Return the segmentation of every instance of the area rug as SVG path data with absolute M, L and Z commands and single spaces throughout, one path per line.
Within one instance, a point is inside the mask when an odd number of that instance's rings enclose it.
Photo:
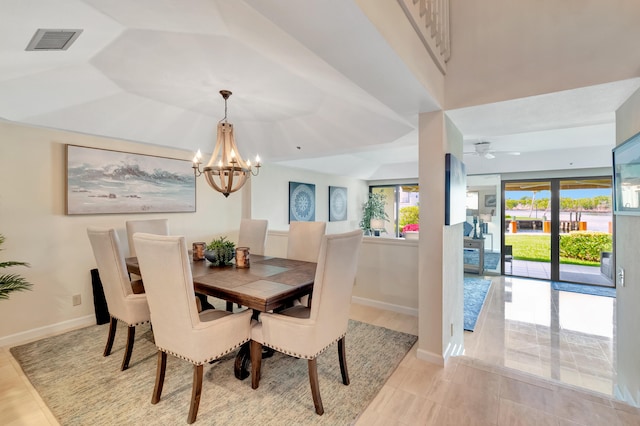
M 585 294 L 616 298 L 616 289 L 611 287 L 606 287 L 594 285 L 589 285 L 577 284 L 561 282 L 551 282 L 551 285 L 554 290 L 561 291 L 573 292 Z
M 39 394 L 62 425 L 175 425 L 186 424 L 191 394 L 193 366 L 185 361 L 169 356 L 161 402 L 156 405 L 150 404 L 156 369 L 156 351 L 150 327 L 139 326 L 129 369 L 123 372 L 120 368 L 126 337 L 126 329 L 119 325 L 112 353 L 108 358 L 102 356 L 108 329 L 107 324 L 85 328 L 20 346 L 10 350 Z M 342 384 L 336 345 L 330 347 L 317 359 L 320 389 L 325 411 L 323 416 L 316 415 L 310 391 L 306 361 L 276 353 L 273 357 L 263 360 L 260 387 L 252 391 L 250 378 L 240 382 L 233 375 L 234 352 L 215 363 L 206 365 L 200 405 L 196 425 L 279 425 L 290 424 L 347 425 L 352 423 L 371 401 L 417 339 L 415 336 L 356 321 L 350 321 L 346 340 L 348 369 L 351 383 L 348 387 Z
M 484 259 L 484 268 L 489 269 L 496 270 L 500 259 L 500 253 L 485 252 Z M 479 255 L 478 250 L 464 249 L 464 264 L 478 265 L 479 261 Z
M 464 277 L 464 330 L 470 331 L 474 331 L 477 320 L 485 301 L 489 289 L 491 284 L 491 280 L 476 278 L 472 278 Z

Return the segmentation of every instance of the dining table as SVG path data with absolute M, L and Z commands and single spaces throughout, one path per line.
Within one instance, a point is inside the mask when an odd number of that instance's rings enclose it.
M 226 266 L 215 266 L 206 260 L 191 260 L 191 267 L 195 292 L 200 293 L 227 301 L 228 305 L 235 304 L 254 310 L 254 319 L 261 312 L 276 311 L 291 305 L 293 301 L 311 293 L 313 288 L 316 268 L 316 263 L 276 257 L 255 255 L 251 254 L 249 267 L 241 268 L 236 266 L 234 262 Z M 245 343 L 238 353 L 235 360 L 234 373 L 237 378 L 243 380 L 249 376 L 249 346 Z M 125 259 L 128 272 L 134 274 L 142 276 L 136 257 L 130 257 Z

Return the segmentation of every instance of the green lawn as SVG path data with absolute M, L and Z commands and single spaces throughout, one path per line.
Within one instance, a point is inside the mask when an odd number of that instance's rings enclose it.
M 521 260 L 543 262 L 550 262 L 550 235 L 519 235 L 505 235 L 505 244 L 513 246 L 513 257 L 517 260 Z M 593 262 L 576 259 L 561 257 L 560 264 L 571 264 L 591 266 L 599 266 L 600 262 Z

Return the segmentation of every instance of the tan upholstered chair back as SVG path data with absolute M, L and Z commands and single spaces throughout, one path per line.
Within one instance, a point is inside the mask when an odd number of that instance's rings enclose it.
M 225 354 L 250 338 L 250 310 L 239 314 L 233 314 L 220 310 L 211 311 L 214 321 L 203 322 L 197 310 L 190 261 L 184 236 L 163 236 L 136 232 L 134 239 L 140 269 L 144 282 L 150 309 L 156 346 L 166 352 L 190 361 L 195 364 L 201 364 Z M 244 317 L 241 327 L 237 324 Z
M 132 238 L 134 233 L 138 232 L 161 235 L 169 235 L 168 219 L 152 219 L 148 220 L 144 220 L 126 221 L 126 225 L 129 248 L 130 257 L 135 257 L 136 253 Z
M 317 262 L 321 244 L 326 230 L 326 222 L 291 222 L 288 235 L 287 258 L 297 260 L 312 262 Z
M 110 315 L 116 318 L 133 325 L 149 321 L 149 308 L 144 294 L 133 294 L 123 255 L 120 248 L 119 238 L 114 229 L 94 227 L 89 227 L 87 231 L 98 269 Z
M 314 281 L 310 318 L 318 326 L 319 341 L 330 343 L 346 333 L 350 309 L 352 292 L 357 270 L 359 252 L 363 234 L 361 230 L 340 234 L 333 234 L 324 236 L 318 259 L 318 265 Z
M 240 225 L 239 234 L 238 247 L 249 247 L 251 254 L 264 255 L 265 249 L 268 225 L 268 220 L 250 219 L 242 219 Z
M 320 250 L 314 284 L 311 308 L 299 306 L 284 311 L 280 314 L 261 314 L 262 324 L 254 327 L 252 334 L 253 339 L 284 353 L 307 359 L 313 359 L 330 345 L 343 337 L 347 331 L 352 291 L 357 270 L 358 258 L 363 234 L 361 230 L 340 234 L 324 235 Z M 287 317 L 292 314 L 295 318 Z

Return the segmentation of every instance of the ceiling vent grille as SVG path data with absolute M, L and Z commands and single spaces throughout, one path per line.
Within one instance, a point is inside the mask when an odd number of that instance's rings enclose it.
M 55 50 L 67 50 L 79 36 L 83 30 L 79 29 L 38 29 L 32 38 L 26 49 L 28 51 Z

